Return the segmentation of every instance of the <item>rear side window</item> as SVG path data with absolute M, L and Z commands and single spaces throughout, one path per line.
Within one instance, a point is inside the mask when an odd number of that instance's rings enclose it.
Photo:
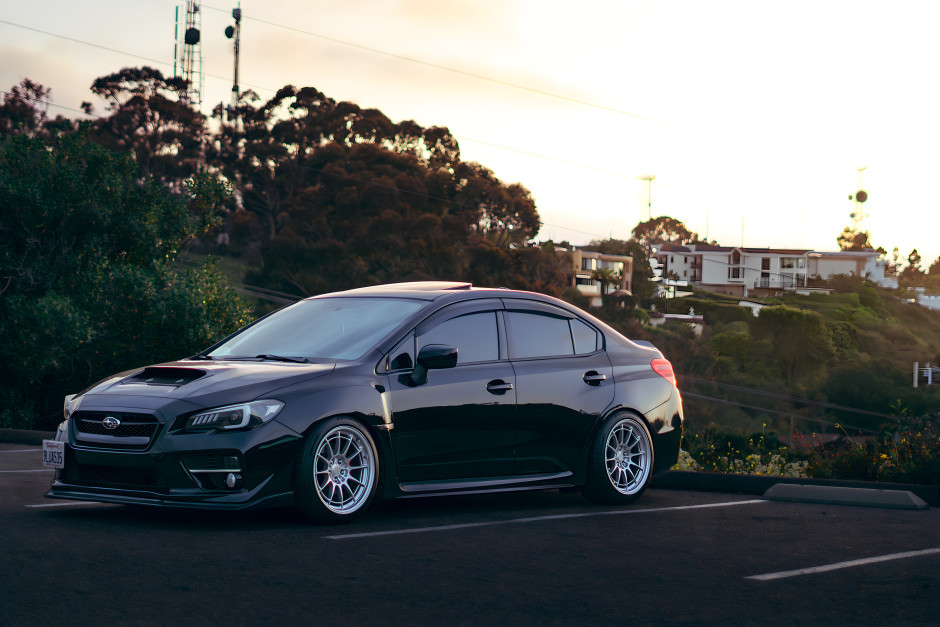
M 571 327 L 571 331 L 574 342 L 575 354 L 585 354 L 593 352 L 598 348 L 598 334 L 594 329 L 581 321 L 576 319 L 571 319 L 569 322 Z
M 495 312 L 469 314 L 448 320 L 438 325 L 418 338 L 418 350 L 429 344 L 440 344 L 454 346 L 458 349 L 458 365 L 476 362 L 495 361 L 499 359 L 499 350 L 497 324 Z
M 546 315 L 521 312 L 508 312 L 511 330 L 511 358 L 528 358 L 573 355 L 574 353 L 571 330 L 567 319 Z

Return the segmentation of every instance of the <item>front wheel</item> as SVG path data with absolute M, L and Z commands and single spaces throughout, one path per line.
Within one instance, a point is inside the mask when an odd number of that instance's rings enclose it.
M 645 490 L 650 480 L 653 466 L 653 448 L 650 434 L 643 420 L 631 412 L 621 411 L 611 416 L 600 429 L 593 443 L 588 463 L 587 482 L 582 488 L 582 495 L 593 501 L 606 504 L 626 504 L 637 500 Z
M 339 523 L 348 522 L 366 510 L 374 497 L 378 482 L 379 460 L 375 444 L 367 429 L 359 422 L 346 418 L 334 418 L 322 422 L 313 429 L 296 464 L 294 490 L 297 507 L 306 518 L 319 523 Z

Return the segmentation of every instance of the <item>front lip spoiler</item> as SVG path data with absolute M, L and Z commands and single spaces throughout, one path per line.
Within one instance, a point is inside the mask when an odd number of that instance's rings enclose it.
M 103 492 L 100 488 L 93 492 L 76 489 L 60 484 L 60 486 L 55 486 L 43 495 L 48 498 L 131 505 L 139 505 L 178 509 L 179 508 L 209 510 L 245 510 L 258 508 L 287 507 L 294 504 L 294 497 L 292 492 L 287 492 L 271 495 L 255 500 L 249 500 L 254 494 L 246 495 L 245 500 L 223 502 L 217 501 L 188 499 L 182 500 L 160 496 L 137 496 L 125 493 L 113 493 Z

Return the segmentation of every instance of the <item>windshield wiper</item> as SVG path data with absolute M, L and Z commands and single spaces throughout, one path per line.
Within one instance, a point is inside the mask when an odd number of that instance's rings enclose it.
M 198 354 L 188 358 L 190 360 L 215 360 L 215 358 L 207 354 L 201 353 L 199 354 Z
M 256 358 L 266 360 L 275 361 L 279 361 L 297 363 L 307 363 L 310 361 L 306 358 L 300 357 L 292 357 L 268 354 L 262 354 L 254 356 Z

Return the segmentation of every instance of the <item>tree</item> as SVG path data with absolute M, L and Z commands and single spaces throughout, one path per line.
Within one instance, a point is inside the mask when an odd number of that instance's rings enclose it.
M 52 90 L 26 77 L 17 85 L 13 86 L 7 94 L 0 99 L 0 136 L 16 134 L 22 134 L 32 136 L 40 134 L 45 135 L 62 131 L 72 131 L 75 124 L 60 115 L 51 121 L 47 116 L 48 100 Z
M 127 155 L 116 155 L 90 141 L 85 130 L 59 137 L 30 137 L 22 134 L 0 138 L 0 335 L 5 339 L 0 345 L 0 426 L 55 426 L 64 394 L 81 390 L 96 380 L 117 371 L 192 354 L 248 322 L 248 309 L 210 264 L 183 274 L 171 268 L 182 243 L 206 224 L 205 218 L 192 215 L 212 202 L 209 181 L 194 182 L 185 194 L 174 194 L 145 175 Z M 52 422 L 31 423 L 36 416 L 49 416 Z
M 666 243 L 684 244 L 698 241 L 698 235 L 688 230 L 682 222 L 668 216 L 661 216 L 647 221 L 638 223 L 632 232 L 636 240 L 644 246 L 649 246 Z
M 887 252 L 881 247 L 875 248 L 870 239 L 870 234 L 866 231 L 858 231 L 851 227 L 846 226 L 837 238 L 837 242 L 841 251 L 852 251 L 875 250 L 883 255 Z
M 917 249 L 913 249 L 907 259 L 907 266 L 899 273 L 898 277 L 899 285 L 905 287 L 922 286 L 925 282 L 925 272 L 919 267 L 923 260 Z
M 540 254 L 518 252 L 538 231 L 539 219 L 531 193 L 519 184 L 504 185 L 486 166 L 461 161 L 458 143 L 445 127 L 422 128 L 411 120 L 395 124 L 377 109 L 363 109 L 350 102 L 336 102 L 314 88 L 287 85 L 268 102 L 243 102 L 238 106 L 239 123 L 223 121 L 219 142 L 211 142 L 206 159 L 234 183 L 241 203 L 228 217 L 227 227 L 233 246 L 255 262 L 246 279 L 261 285 L 307 295 L 373 283 L 438 278 L 478 277 L 483 283 L 517 284 L 531 278 L 557 290 L 565 284 Z M 531 256 L 539 269 L 534 275 L 518 269 L 518 259 Z M 493 270 L 489 276 L 479 273 L 484 266 Z
M 789 387 L 792 389 L 798 380 L 823 368 L 835 353 L 830 332 L 822 316 L 816 312 L 783 305 L 763 307 L 754 325 L 755 334 L 761 339 L 769 341 Z
M 180 77 L 166 77 L 158 70 L 146 66 L 138 68 L 125 68 L 115 73 L 95 79 L 90 90 L 104 100 L 109 115 L 95 121 L 91 135 L 95 142 L 116 151 L 130 151 L 144 173 L 165 182 L 180 182 L 202 170 L 204 161 L 205 117 L 180 99 L 185 90 L 186 82 Z
M 936 288 L 940 288 L 940 256 L 929 266 L 928 273 L 928 283 L 932 286 Z
M 600 292 L 602 304 L 606 303 L 606 297 L 608 289 L 608 286 L 619 280 L 619 276 L 612 268 L 606 267 L 604 268 L 598 268 L 592 271 L 592 279 L 596 281 L 600 286 Z

